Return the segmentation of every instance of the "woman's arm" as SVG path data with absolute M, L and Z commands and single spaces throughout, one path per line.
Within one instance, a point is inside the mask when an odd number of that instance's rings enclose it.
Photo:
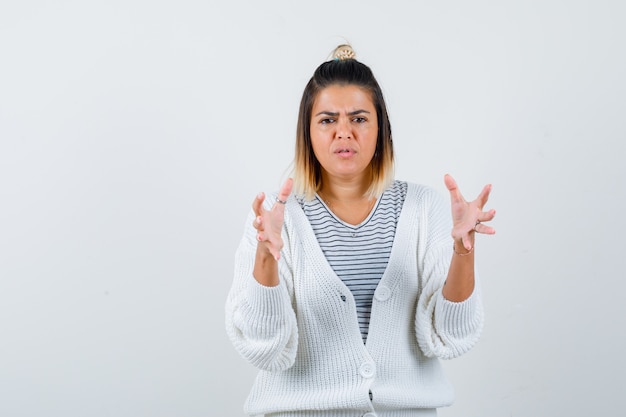
M 234 280 L 226 302 L 226 330 L 231 341 L 238 352 L 253 365 L 261 369 L 270 371 L 287 369 L 293 365 L 297 349 L 298 334 L 295 314 L 292 304 L 292 276 L 289 251 L 285 251 L 283 257 L 279 257 L 283 242 L 283 236 L 277 237 L 269 233 L 269 228 L 258 226 L 272 224 L 271 220 L 258 222 L 259 214 L 266 220 L 276 206 L 280 205 L 280 233 L 282 229 L 285 204 L 277 203 L 271 208 L 262 208 L 263 199 L 261 194 L 255 201 L 241 242 L 236 252 Z M 259 255 L 264 263 L 259 263 Z
M 267 286 L 275 286 L 279 284 L 278 267 L 278 261 L 280 257 L 280 252 L 283 246 L 282 233 L 282 229 L 284 221 L 284 216 L 285 204 L 291 192 L 293 184 L 292 179 L 288 179 L 283 185 L 271 209 L 268 210 L 263 207 L 265 196 L 262 192 L 256 197 L 253 203 L 253 210 L 256 216 L 253 222 L 253 227 L 258 230 L 257 237 L 258 242 L 255 255 L 254 271 L 253 275 L 260 284 Z
M 470 202 L 465 201 L 455 181 L 450 175 L 445 175 L 444 180 L 450 193 L 451 201 L 453 226 L 452 230 L 453 244 L 453 253 L 446 281 L 443 290 L 443 295 L 448 301 L 461 302 L 467 299 L 473 293 L 475 284 L 474 252 L 475 238 L 475 233 L 494 234 L 495 230 L 482 222 L 491 221 L 495 215 L 495 210 L 483 211 L 483 208 L 487 201 L 491 190 L 491 185 L 486 185 L 476 199 Z
M 427 247 L 420 261 L 422 268 L 421 280 L 423 286 L 419 296 L 416 317 L 416 330 L 419 346 L 426 356 L 447 359 L 458 357 L 471 349 L 479 339 L 484 320 L 481 294 L 478 279 L 475 275 L 474 254 L 474 240 L 476 220 L 465 218 L 471 213 L 465 204 L 475 204 L 479 202 L 466 203 L 456 197 L 461 195 L 453 179 L 446 175 L 446 184 L 452 195 L 453 215 L 453 226 L 447 214 L 446 205 L 442 197 L 433 193 L 429 201 L 426 218 L 422 220 L 427 225 Z M 481 221 L 491 219 L 495 215 L 494 211 L 484 213 L 480 210 Z M 482 198 L 485 203 L 490 187 L 486 186 L 478 200 Z M 491 233 L 493 229 L 484 229 L 481 222 L 476 231 Z M 451 225 L 453 241 L 450 242 Z M 469 233 L 458 233 L 462 229 Z M 472 224 L 469 228 L 464 224 Z

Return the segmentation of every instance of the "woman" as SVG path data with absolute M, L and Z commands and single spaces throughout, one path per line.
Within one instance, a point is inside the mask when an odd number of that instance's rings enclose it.
M 304 90 L 298 118 L 294 179 L 288 179 L 272 199 L 261 193 L 255 198 L 245 234 L 237 251 L 234 281 L 226 305 L 226 324 L 228 335 L 241 355 L 261 370 L 244 407 L 250 415 L 293 417 L 310 416 L 357 417 L 436 416 L 436 408 L 453 403 L 453 391 L 443 374 L 438 360 L 457 357 L 470 349 L 477 341 L 483 325 L 482 301 L 474 276 L 474 234 L 496 232 L 484 222 L 494 219 L 495 210 L 482 211 L 492 187 L 486 185 L 476 200 L 467 203 L 450 175 L 443 177 L 451 196 L 452 220 L 440 196 L 430 188 L 393 179 L 393 151 L 391 129 L 382 92 L 370 69 L 355 59 L 351 47 L 343 45 L 336 49 L 334 59 L 319 66 Z

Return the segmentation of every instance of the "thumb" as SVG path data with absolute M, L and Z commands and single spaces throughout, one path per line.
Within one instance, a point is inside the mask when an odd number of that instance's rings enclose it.
M 445 174 L 444 178 L 444 182 L 450 194 L 452 201 L 458 201 L 463 199 L 459 189 L 455 180 L 450 174 Z

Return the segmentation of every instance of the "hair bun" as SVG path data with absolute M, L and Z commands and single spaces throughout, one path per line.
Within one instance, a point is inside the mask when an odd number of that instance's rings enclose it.
M 343 44 L 336 47 L 332 54 L 332 58 L 338 60 L 342 60 L 355 59 L 356 55 L 353 49 L 350 45 L 346 44 Z

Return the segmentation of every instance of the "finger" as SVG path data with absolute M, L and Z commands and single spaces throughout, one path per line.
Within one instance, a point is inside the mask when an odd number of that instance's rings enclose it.
M 491 210 L 484 212 L 480 213 L 478 217 L 478 220 L 481 222 L 492 221 L 495 216 L 496 212 L 495 209 L 491 209 Z
M 276 250 L 274 246 L 271 245 L 271 243 L 265 233 L 260 231 L 257 235 L 257 238 L 258 242 L 261 242 L 268 246 L 269 251 L 270 253 L 275 259 L 277 262 L 280 258 L 280 250 Z
M 480 208 L 482 209 L 488 200 L 492 187 L 492 184 L 488 184 L 483 187 L 483 188 L 476 200 L 478 203 Z
M 254 212 L 257 217 L 261 215 L 262 213 L 262 205 L 265 198 L 265 196 L 263 192 L 262 192 L 258 194 L 257 195 L 254 200 L 252 206 Z
M 485 234 L 495 234 L 496 232 L 494 228 L 483 223 L 479 223 L 481 224 L 476 225 L 475 230 L 476 233 Z
M 263 224 L 263 220 L 262 216 L 256 216 L 253 222 L 253 227 L 259 231 L 265 230 L 264 229 Z
M 464 199 L 458 187 L 456 182 L 453 177 L 449 174 L 445 174 L 444 178 L 444 182 L 448 190 L 449 190 L 452 202 L 464 201 Z
M 464 247 L 467 251 L 469 251 L 473 248 L 472 247 L 473 244 L 469 234 L 465 234 L 462 238 L 462 243 Z
M 291 193 L 293 186 L 293 180 L 292 178 L 288 178 L 281 187 L 277 197 L 277 199 L 283 201 L 287 201 L 288 198 Z

